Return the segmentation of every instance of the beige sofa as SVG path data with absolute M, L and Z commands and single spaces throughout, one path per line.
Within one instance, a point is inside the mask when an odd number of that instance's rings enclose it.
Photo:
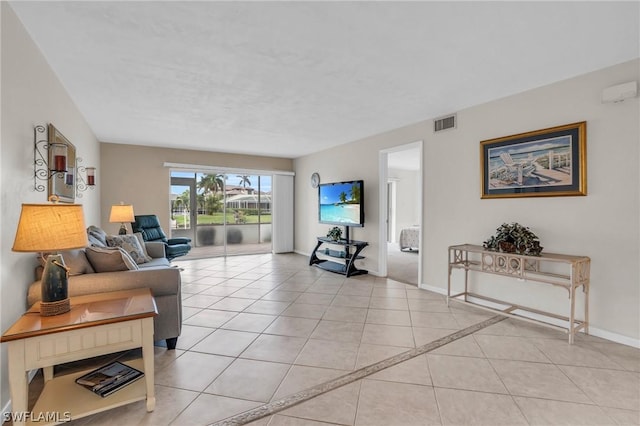
M 149 242 L 145 244 L 146 252 L 152 259 L 137 265 L 138 270 L 123 270 L 108 272 L 101 272 L 106 267 L 97 264 L 96 255 L 102 249 L 104 256 L 110 256 L 106 249 L 106 233 L 99 228 L 93 226 L 88 228 L 89 239 L 91 246 L 87 248 L 62 252 L 66 266 L 70 268 L 69 285 L 69 297 L 96 293 L 143 288 L 150 288 L 155 299 L 159 314 L 154 319 L 154 341 L 166 340 L 168 349 L 174 349 L 181 331 L 182 319 L 181 286 L 180 270 L 172 266 L 165 256 L 164 243 L 158 242 Z M 27 301 L 30 307 L 33 303 L 41 300 L 41 286 L 39 280 L 29 286 Z M 110 249 L 110 253 L 118 253 L 118 249 Z

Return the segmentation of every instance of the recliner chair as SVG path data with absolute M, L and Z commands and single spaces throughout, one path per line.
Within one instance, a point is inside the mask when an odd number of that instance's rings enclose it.
M 134 215 L 135 221 L 131 225 L 134 233 L 140 232 L 145 241 L 161 241 L 165 243 L 165 253 L 168 260 L 185 255 L 190 251 L 191 247 L 190 243 L 192 239 L 181 237 L 168 239 L 161 227 L 158 219 L 156 215 Z

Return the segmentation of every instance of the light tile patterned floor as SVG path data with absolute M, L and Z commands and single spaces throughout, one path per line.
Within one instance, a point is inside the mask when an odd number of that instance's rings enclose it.
M 492 316 L 485 312 L 457 304 L 447 307 L 443 296 L 394 281 L 370 276 L 346 278 L 308 266 L 306 257 L 293 255 L 258 255 L 173 262 L 183 268 L 184 327 L 175 352 L 156 347 L 156 375 L 157 409 L 147 414 L 141 402 L 71 422 L 75 425 L 207 425 L 280 399 L 448 335 Z M 569 346 L 563 333 L 509 318 L 439 348 L 256 421 L 252 425 L 469 425 L 569 424 L 582 425 L 640 425 L 640 350 L 588 336 L 577 336 L 575 345 Z

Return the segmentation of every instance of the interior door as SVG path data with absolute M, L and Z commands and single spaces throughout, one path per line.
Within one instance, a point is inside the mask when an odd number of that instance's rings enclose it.
M 395 212 L 396 208 L 395 187 L 395 182 L 389 181 L 387 184 L 387 242 L 391 243 L 396 241 L 396 226 Z

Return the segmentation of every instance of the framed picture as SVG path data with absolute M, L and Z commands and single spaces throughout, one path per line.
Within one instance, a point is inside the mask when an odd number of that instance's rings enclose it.
M 580 196 L 587 195 L 586 167 L 586 121 L 571 124 L 488 140 L 480 141 L 481 183 L 482 181 L 481 198 L 503 198 L 553 196 Z
M 63 165 L 58 167 L 66 171 L 55 172 L 49 180 L 48 197 L 57 196 L 61 202 L 73 203 L 75 199 L 76 179 L 76 153 L 75 146 L 67 139 L 50 123 L 48 126 L 48 163 L 50 169 L 59 162 L 64 161 Z M 66 156 L 63 161 L 62 156 L 56 156 L 56 148 L 61 145 L 66 146 Z

